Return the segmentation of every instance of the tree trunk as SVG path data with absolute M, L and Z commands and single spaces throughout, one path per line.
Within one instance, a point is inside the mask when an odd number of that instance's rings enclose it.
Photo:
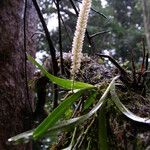
M 147 43 L 149 52 L 150 54 L 150 0 L 142 0 L 143 4 L 143 8 L 144 22 L 145 31 Z
M 0 0 L 0 150 L 31 150 L 31 144 L 26 145 L 12 146 L 8 145 L 7 142 L 8 138 L 25 131 L 31 129 L 32 123 L 31 121 L 33 104 L 33 94 L 29 91 L 28 93 L 27 90 L 26 74 L 29 81 L 33 74 L 33 66 L 30 64 L 25 64 L 26 61 L 24 45 L 24 18 L 23 20 L 24 12 L 24 0 Z M 35 40 L 32 36 L 35 32 L 37 22 L 35 18 L 35 11 L 33 6 L 31 0 L 29 0 L 27 7 L 27 20 L 26 24 L 27 40 L 26 39 L 27 47 L 27 52 L 34 56 L 35 53 Z

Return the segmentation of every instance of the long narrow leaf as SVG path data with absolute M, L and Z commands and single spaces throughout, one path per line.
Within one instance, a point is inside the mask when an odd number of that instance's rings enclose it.
M 99 149 L 109 150 L 107 149 L 109 149 L 108 146 L 108 138 L 107 131 L 106 116 L 106 107 L 105 109 L 106 104 L 107 103 L 103 104 L 102 108 L 101 109 L 98 114 L 98 135 L 99 143 L 98 141 Z
M 84 91 L 85 90 L 80 90 L 78 91 L 65 99 L 63 101 L 55 110 L 54 108 L 54 111 L 48 115 L 48 116 L 35 130 L 33 134 L 33 135 L 35 139 L 37 138 L 41 138 L 39 137 L 43 136 L 44 133 L 58 121 L 66 111 L 71 105 L 75 101 L 79 98 Z
M 22 143 L 26 143 L 33 139 L 33 133 L 34 129 L 32 130 L 30 130 L 17 135 L 8 139 L 9 144 L 14 145 L 21 144 Z
M 53 130 L 57 129 L 56 130 L 65 128 L 69 126 L 75 125 L 83 122 L 88 119 L 98 111 L 104 103 L 108 94 L 109 94 L 110 88 L 111 90 L 113 83 L 114 85 L 115 80 L 117 80 L 119 76 L 114 77 L 113 79 L 105 91 L 104 94 L 103 94 L 98 102 L 91 111 L 84 115 L 79 117 L 75 118 L 65 121 L 63 121 L 55 125 L 56 126 L 50 129 L 49 128 L 49 133 L 52 129 Z
M 46 69 L 37 62 L 36 62 L 34 58 L 33 58 L 29 55 L 27 56 L 29 61 L 30 61 L 41 70 L 44 75 L 52 82 L 64 88 L 69 89 L 78 89 L 89 88 L 93 87 L 94 89 L 94 86 L 93 85 L 81 82 L 78 82 L 74 81 L 74 84 L 72 80 L 64 79 L 57 77 L 53 75 L 48 72 L 47 71 Z
M 129 118 L 134 121 L 142 123 L 150 124 L 150 118 L 143 118 L 136 115 L 127 109 L 121 102 L 119 98 L 116 93 L 115 89 L 115 85 L 113 85 L 110 91 L 112 99 L 115 104 L 122 113 Z
M 104 103 L 106 98 L 116 79 L 118 79 L 118 76 L 114 78 L 109 85 L 102 96 L 99 101 L 91 111 L 86 114 L 82 116 L 70 119 L 65 121 L 58 122 L 54 125 L 56 126 L 51 127 L 47 130 L 45 134 L 49 134 L 59 130 L 59 131 L 63 131 L 63 130 L 81 123 L 88 119 L 98 111 L 96 110 L 99 110 Z M 10 138 L 8 141 L 13 143 L 17 143 L 17 141 L 24 142 L 22 141 L 26 141 L 26 139 L 35 139 L 37 138 L 33 137 L 33 133 L 35 133 L 35 128 L 34 130 L 28 131 L 15 136 L 15 137 Z
M 99 101 L 91 111 L 84 115 L 79 117 L 75 118 L 65 121 L 63 121 L 57 124 L 54 124 L 56 125 L 47 131 L 50 132 L 56 130 L 63 129 L 68 127 L 71 126 L 81 123 L 88 119 L 98 111 L 101 107 L 105 101 L 107 96 L 109 92 L 112 87 L 112 86 L 114 83 L 117 78 L 118 80 L 118 76 L 116 76 L 111 82 L 100 99 Z M 34 138 L 36 139 L 35 136 Z
M 95 100 L 98 93 L 98 91 L 93 91 L 92 93 L 85 102 L 84 105 L 84 110 L 89 108 L 92 104 L 94 100 Z

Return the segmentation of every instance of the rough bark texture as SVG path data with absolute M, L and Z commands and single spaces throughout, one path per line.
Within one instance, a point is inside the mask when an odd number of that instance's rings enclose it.
M 23 42 L 23 22 L 24 4 L 24 0 L 0 0 L 0 150 L 24 150 L 26 149 L 31 150 L 30 144 L 28 145 L 11 146 L 7 144 L 7 139 L 17 134 L 27 130 L 31 127 L 31 120 L 32 113 L 30 108 L 30 104 L 32 104 L 33 96 L 31 92 L 29 92 L 29 100 L 28 102 L 27 94 L 25 78 L 25 56 Z M 27 10 L 27 18 L 28 20 L 26 25 L 27 29 L 27 50 L 30 54 L 34 55 L 35 51 L 35 41 L 32 37 L 35 31 L 37 23 L 35 17 L 36 19 L 34 8 L 32 4 L 31 0 L 29 0 Z M 27 64 L 27 69 L 28 79 L 30 79 L 33 73 L 33 67 L 31 64 Z
M 143 4 L 143 9 L 144 19 L 144 23 L 146 38 L 149 51 L 150 54 L 150 0 L 142 0 Z

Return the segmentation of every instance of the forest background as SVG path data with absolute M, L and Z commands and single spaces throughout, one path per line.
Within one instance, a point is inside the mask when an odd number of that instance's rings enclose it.
M 92 0 L 92 7 L 89 16 L 83 49 L 83 53 L 86 54 L 81 65 L 81 69 L 75 78 L 80 82 L 73 82 L 70 80 L 70 67 L 71 55 L 69 55 L 72 48 L 72 41 L 74 34 L 77 17 L 81 6 L 81 0 L 56 0 L 39 0 L 37 5 L 36 0 L 28 1 L 11 0 L 1 2 L 0 27 L 0 32 L 3 36 L 0 37 L 1 45 L 0 44 L 1 71 L 0 79 L 1 87 L 0 92 L 1 98 L 0 121 L 2 122 L 0 128 L 0 149 L 12 149 L 16 150 L 35 149 L 47 149 L 53 147 L 60 149 L 68 146 L 72 148 L 90 149 L 95 145 L 94 149 L 105 148 L 110 145 L 114 147 L 128 149 L 129 147 L 136 148 L 134 147 L 147 148 L 150 144 L 148 138 L 150 134 L 148 129 L 150 121 L 150 118 L 141 118 L 149 116 L 150 112 L 149 107 L 149 74 L 148 67 L 149 61 L 148 52 L 150 48 L 149 11 L 149 1 L 133 0 L 124 0 L 120 1 L 114 0 L 106 0 L 103 6 L 101 0 Z M 45 134 L 58 129 L 57 131 L 61 130 L 61 125 L 66 127 L 71 127 L 73 119 L 77 123 L 79 128 L 75 127 L 73 131 L 62 134 L 55 134 L 53 140 L 53 136 L 36 141 L 38 138 L 42 138 Z M 48 71 L 48 72 L 30 56 L 34 57 L 35 52 L 37 57 Z M 11 147 L 11 144 L 17 144 L 29 142 L 34 139 L 33 143 L 19 145 L 18 147 Z M 107 57 L 106 62 L 99 58 L 99 54 L 108 54 L 102 56 Z M 33 64 L 39 67 L 40 71 L 34 72 Z M 54 25 L 54 29 L 49 29 L 50 35 L 46 27 L 46 24 L 49 28 Z M 66 63 L 66 58 L 62 61 L 63 56 L 70 56 Z M 59 87 L 55 84 L 72 90 L 69 91 Z M 119 100 L 118 96 L 123 99 L 124 104 Z M 28 131 L 18 136 L 14 136 L 25 131 Z M 144 128 L 139 126 L 144 123 Z M 46 117 L 45 122 L 41 121 Z M 39 17 L 38 23 L 35 21 Z M 116 70 L 112 66 L 116 65 Z M 69 119 L 67 124 L 65 119 Z M 115 94 L 115 85 L 117 89 Z M 103 102 L 106 97 L 106 103 Z M 83 123 L 84 119 L 88 121 Z M 136 125 L 132 122 L 138 122 Z M 108 102 L 111 98 L 112 102 Z M 69 63 L 69 68 L 66 64 Z M 58 26 L 56 24 L 57 20 Z
M 131 60 L 131 50 L 137 63 L 142 56 L 142 52 L 141 43 L 142 39 L 145 35 L 144 30 L 143 14 L 142 3 L 140 0 L 131 0 L 133 1 L 127 0 L 120 1 L 114 0 L 106 0 L 105 5 L 102 5 L 102 2 L 98 0 L 92 0 L 92 6 L 93 10 L 90 13 L 90 15 L 87 30 L 89 33 L 90 39 L 90 43 L 88 38 L 86 38 L 86 42 L 84 43 L 84 47 L 83 52 L 94 55 L 98 52 L 104 52 L 112 56 L 122 62 L 129 61 Z M 71 49 L 73 35 L 74 33 L 77 16 L 74 11 L 69 1 L 60 1 L 60 7 L 62 26 L 61 25 L 62 40 L 62 48 L 63 52 L 69 52 Z M 43 15 L 47 21 L 48 27 L 52 26 L 56 23 L 57 13 L 56 5 L 52 2 L 48 1 L 41 1 L 40 4 L 43 14 Z M 53 39 L 54 44 L 58 52 L 59 50 L 59 36 L 57 27 L 53 28 L 50 33 Z M 39 33 L 40 40 L 39 44 L 38 51 L 43 52 L 41 51 L 48 52 L 48 45 L 46 44 L 44 35 Z M 80 6 L 80 1 L 75 1 L 76 6 Z M 40 24 L 39 26 L 40 32 L 44 32 L 43 31 Z

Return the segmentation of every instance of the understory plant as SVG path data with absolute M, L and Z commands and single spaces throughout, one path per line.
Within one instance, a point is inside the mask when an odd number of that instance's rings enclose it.
M 8 140 L 10 143 L 17 144 L 24 142 L 28 142 L 31 140 L 38 140 L 44 137 L 45 136 L 52 135 L 57 132 L 56 131 L 60 133 L 60 132 L 70 130 L 74 130 L 73 134 L 72 135 L 72 139 L 68 149 L 72 149 L 76 144 L 78 138 L 75 136 L 77 135 L 76 128 L 83 125 L 86 121 L 90 120 L 96 116 L 94 115 L 98 115 L 99 121 L 100 122 L 98 128 L 101 129 L 98 134 L 99 140 L 98 142 L 101 149 L 108 149 L 108 143 L 107 134 L 106 121 L 103 115 L 105 112 L 105 106 L 106 102 L 111 101 L 112 101 L 119 111 L 127 117 L 132 120 L 138 122 L 146 124 L 150 124 L 150 119 L 148 118 L 143 118 L 136 115 L 127 109 L 122 103 L 117 95 L 115 86 L 119 77 L 119 76 L 114 77 L 109 84 L 105 86 L 101 84 L 97 85 L 86 84 L 88 83 L 74 81 L 74 86 L 72 86 L 72 80 L 64 79 L 54 76 L 46 71 L 45 69 L 30 56 L 28 56 L 28 59 L 39 68 L 44 75 L 52 82 L 58 85 L 67 90 L 68 90 L 67 95 L 58 106 L 58 107 L 53 110 L 44 120 L 41 124 L 34 129 L 21 134 L 16 136 L 9 139 Z M 81 99 L 88 91 L 89 94 L 89 91 L 93 91 L 88 96 L 87 98 L 83 100 L 84 104 L 83 109 L 82 111 L 87 110 L 85 114 L 80 115 L 77 117 L 71 118 L 67 120 L 63 119 L 66 112 L 71 108 L 73 104 Z M 101 95 L 98 101 L 96 101 L 97 97 L 97 95 Z M 108 96 L 110 92 L 111 96 Z M 97 102 L 96 104 L 94 103 Z
M 65 150 L 77 149 L 81 149 L 84 142 L 86 143 L 83 149 L 90 150 L 91 148 L 91 143 L 93 143 L 93 139 L 89 136 L 86 135 L 95 125 L 99 133 L 95 133 L 98 145 L 98 149 L 104 150 L 109 149 L 109 143 L 107 129 L 106 111 L 108 106 L 107 103 L 111 103 L 124 115 L 128 118 L 134 121 L 150 125 L 150 118 L 143 118 L 136 115 L 126 108 L 120 100 L 118 95 L 116 91 L 116 85 L 118 85 L 119 78 L 123 83 L 129 79 L 128 86 L 132 85 L 132 82 L 125 71 L 119 66 L 120 74 L 109 80 L 111 82 L 101 82 L 98 84 L 94 85 L 82 82 L 75 81 L 75 75 L 78 71 L 80 67 L 82 52 L 83 41 L 88 19 L 91 4 L 91 0 L 83 0 L 81 9 L 78 17 L 76 29 L 73 42 L 72 51 L 72 68 L 71 66 L 72 80 L 57 77 L 51 74 L 42 66 L 38 63 L 28 54 L 28 60 L 32 62 L 36 66 L 40 69 L 40 70 L 52 83 L 56 84 L 67 91 L 64 97 L 60 102 L 60 103 L 36 128 L 30 131 L 25 132 L 18 135 L 7 140 L 13 144 L 25 143 L 31 140 L 39 140 L 45 137 L 50 137 L 54 134 L 59 136 L 64 143 L 60 145 L 66 146 Z M 68 117 L 64 117 L 71 109 L 72 113 Z M 112 62 L 117 65 L 115 61 L 112 58 Z M 96 123 L 95 119 L 96 117 L 98 121 Z M 64 133 L 65 137 L 61 134 Z M 67 138 L 67 140 L 63 139 Z M 65 143 L 66 141 L 69 143 Z M 111 57 L 108 58 L 111 59 Z

